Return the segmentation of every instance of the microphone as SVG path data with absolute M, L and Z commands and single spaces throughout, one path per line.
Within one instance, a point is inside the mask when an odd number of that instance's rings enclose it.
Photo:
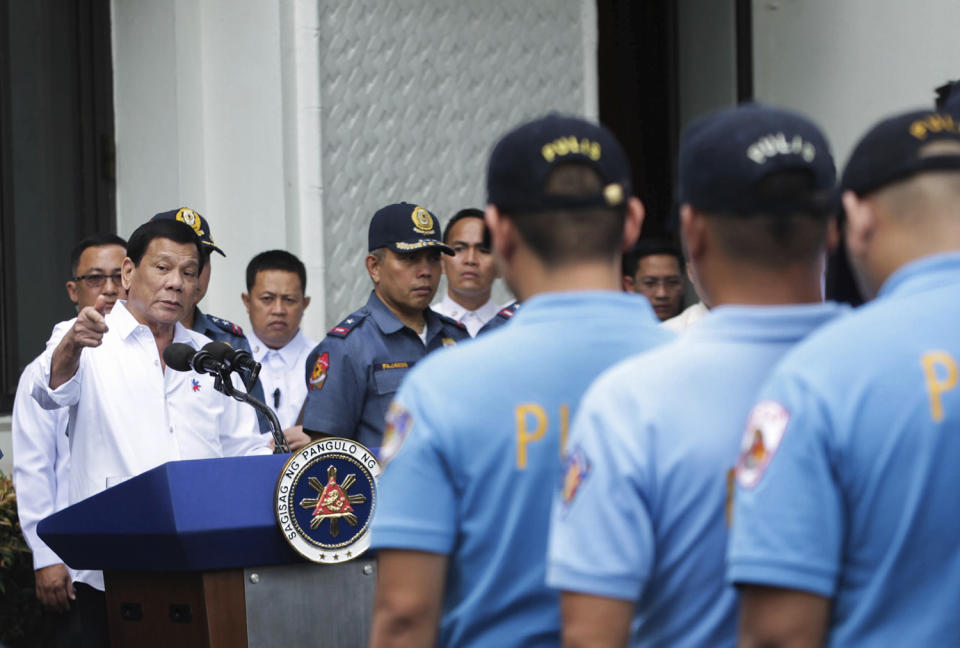
M 260 369 L 260 363 L 256 362 L 248 352 L 242 349 L 238 349 L 230 347 L 225 357 L 230 366 L 235 369 L 239 368 L 251 371 L 255 368 Z
M 180 343 L 170 344 L 163 352 L 164 362 L 173 369 L 179 371 L 192 371 L 217 375 L 225 368 L 223 362 L 225 356 L 230 349 L 228 344 L 221 342 L 211 342 L 198 351 L 186 344 Z

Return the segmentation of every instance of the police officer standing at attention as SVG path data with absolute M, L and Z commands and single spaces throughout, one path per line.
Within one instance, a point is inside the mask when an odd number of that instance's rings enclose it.
M 377 507 L 371 537 L 380 561 L 371 646 L 557 646 L 560 638 L 559 596 L 545 584 L 545 560 L 551 499 L 569 423 L 589 382 L 602 370 L 621 359 L 673 338 L 673 334 L 660 328 L 648 302 L 620 291 L 620 254 L 636 240 L 643 217 L 642 204 L 630 194 L 631 169 L 618 142 L 606 129 L 574 117 L 551 115 L 518 127 L 501 139 L 491 154 L 487 176 L 488 206 L 486 215 L 502 277 L 523 305 L 509 324 L 457 349 L 428 358 L 406 379 L 389 413 Z
M 307 434 L 350 438 L 375 449 L 381 445 L 385 414 L 392 398 L 409 369 L 429 352 L 470 338 L 464 326 L 428 308 L 440 281 L 440 253 L 454 254 L 453 250 L 439 240 L 435 216 L 425 208 L 409 203 L 387 205 L 375 213 L 369 227 L 366 266 L 374 288 L 365 306 L 351 314 L 329 332 L 325 338 L 311 353 L 306 364 L 307 393 L 302 424 Z
M 215 341 L 226 342 L 236 349 L 241 349 L 252 354 L 251 347 L 240 326 L 222 318 L 203 313 L 198 305 L 205 296 L 211 279 L 211 258 L 214 251 L 225 257 L 223 250 L 214 243 L 208 221 L 193 209 L 185 207 L 156 214 L 151 220 L 174 220 L 185 223 L 192 228 L 199 239 L 204 257 L 203 267 L 198 278 L 198 287 L 193 308 L 186 308 L 186 313 L 181 323 L 187 328 L 202 334 Z M 257 400 L 266 401 L 262 385 L 258 380 L 249 391 Z M 258 423 L 262 433 L 269 433 L 269 423 L 261 413 L 257 410 Z M 247 377 L 244 372 L 245 383 Z
M 919 110 L 885 119 L 866 133 L 853 150 L 842 177 L 847 252 L 863 296 L 875 300 L 816 333 L 784 358 L 758 395 L 741 447 L 727 577 L 741 589 L 741 646 L 956 646 L 960 635 L 960 519 L 957 515 L 957 472 L 960 460 L 960 123 L 949 115 Z
M 725 581 L 724 564 L 727 534 L 725 507 L 729 493 L 728 479 L 740 442 L 740 431 L 760 385 L 778 359 L 805 336 L 847 309 L 821 301 L 820 270 L 835 207 L 833 160 L 824 136 L 814 124 L 798 114 L 756 103 L 718 111 L 694 121 L 680 138 L 678 179 L 681 233 L 704 294 L 716 307 L 679 340 L 626 361 L 602 375 L 587 392 L 573 427 L 562 491 L 554 506 L 547 583 L 562 590 L 565 646 L 734 646 L 736 639 L 736 593 Z

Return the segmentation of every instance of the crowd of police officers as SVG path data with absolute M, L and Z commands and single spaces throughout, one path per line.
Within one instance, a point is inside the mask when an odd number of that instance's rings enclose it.
M 185 329 L 249 352 L 263 367 L 252 393 L 276 410 L 292 450 L 327 435 L 354 439 L 378 452 L 384 467 L 371 538 L 380 562 L 371 643 L 376 646 L 616 646 L 816 646 L 953 645 L 960 636 L 960 528 L 951 506 L 960 447 L 960 326 L 960 121 L 946 112 L 920 110 L 894 115 L 869 128 L 838 175 L 827 139 L 810 118 L 772 106 L 748 104 L 701 116 L 682 132 L 678 163 L 678 234 L 683 248 L 638 239 L 645 211 L 631 189 L 628 158 L 611 132 L 579 118 L 551 114 L 514 128 L 497 142 L 487 163 L 487 210 L 464 209 L 445 223 L 421 203 L 395 202 L 371 215 L 365 263 L 373 288 L 365 304 L 342 319 L 317 345 L 299 328 L 308 300 L 304 265 L 291 253 L 273 249 L 250 260 L 243 299 L 253 330 L 200 311 L 216 246 L 207 219 L 188 207 L 159 213 L 132 235 L 141 247 L 133 260 L 125 240 L 97 234 L 77 243 L 66 288 L 79 317 L 55 326 L 47 350 L 23 372 L 13 411 L 14 473 L 22 528 L 33 553 L 38 599 L 58 614 L 57 645 L 104 645 L 102 583 L 73 573 L 36 535 L 37 521 L 77 499 L 70 493 L 71 448 L 84 428 L 56 396 L 97 371 L 90 354 L 107 352 L 122 316 L 151 330 L 160 351 Z M 823 299 L 825 259 L 842 246 L 867 304 L 855 309 Z M 660 324 L 680 315 L 685 273 L 702 301 L 680 327 Z M 499 276 L 517 300 L 494 304 L 491 287 Z M 442 273 L 447 276 L 447 292 L 432 308 Z

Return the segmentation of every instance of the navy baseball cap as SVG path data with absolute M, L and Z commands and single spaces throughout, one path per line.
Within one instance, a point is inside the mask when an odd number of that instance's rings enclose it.
M 368 234 L 369 252 L 382 247 L 387 247 L 399 253 L 410 253 L 427 248 L 437 248 L 442 252 L 452 256 L 456 252 L 437 238 L 438 234 L 437 220 L 430 211 L 420 206 L 404 202 L 384 206 L 375 213 L 370 223 Z
M 605 128 L 579 118 L 552 113 L 514 129 L 501 138 L 492 151 L 488 164 L 487 181 L 488 202 L 507 212 L 520 213 L 533 213 L 553 209 L 582 209 L 596 207 L 623 207 L 631 194 L 630 179 L 632 173 L 626 154 L 612 133 Z M 572 196 L 547 193 L 546 188 L 550 172 L 557 166 L 572 162 L 582 163 L 591 167 L 599 174 L 604 186 L 601 192 L 587 196 Z
M 925 171 L 944 170 L 960 170 L 960 152 L 924 154 L 924 148 L 935 142 L 944 141 L 960 142 L 960 121 L 949 114 L 928 110 L 917 110 L 896 115 L 883 120 L 868 131 L 856 145 L 844 170 L 841 183 L 842 188 L 851 190 L 859 196 L 864 196 L 892 183 Z
M 678 159 L 678 204 L 688 204 L 707 212 L 742 214 L 765 213 L 783 213 L 810 209 L 824 211 L 835 202 L 836 171 L 831 151 L 824 135 L 814 123 L 798 113 L 757 103 L 749 103 L 719 110 L 694 120 L 682 133 Z M 773 173 L 795 170 L 810 172 L 812 183 L 812 200 L 798 203 L 758 194 L 757 184 Z
M 225 253 L 214 243 L 210 231 L 209 223 L 197 211 L 184 207 L 177 209 L 159 213 L 153 216 L 150 220 L 174 220 L 182 222 L 190 226 L 194 231 L 200 240 L 202 248 L 206 250 L 218 252 L 225 257 Z

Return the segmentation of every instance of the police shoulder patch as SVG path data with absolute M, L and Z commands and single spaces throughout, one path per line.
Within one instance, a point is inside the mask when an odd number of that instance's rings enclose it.
M 329 352 L 322 352 L 317 357 L 308 380 L 308 391 L 316 391 L 322 389 L 325 383 L 330 365 Z
M 369 312 L 362 310 L 354 312 L 329 331 L 328 334 L 335 337 L 346 338 L 354 328 L 356 328 L 362 320 L 366 318 Z
M 319 563 L 341 563 L 360 556 L 370 546 L 370 525 L 377 502 L 376 478 L 380 475 L 380 466 L 375 457 L 366 447 L 352 440 L 333 437 L 313 442 L 291 455 L 280 475 L 275 489 L 274 504 L 276 519 L 286 540 L 296 551 L 309 560 Z
M 573 503 L 583 484 L 592 471 L 592 464 L 581 446 L 578 445 L 568 453 L 562 465 L 561 497 L 563 504 L 563 512 L 566 512 Z
M 386 425 L 380 452 L 380 458 L 384 468 L 398 453 L 412 426 L 413 419 L 410 413 L 398 401 L 392 401 L 385 418 Z
M 244 334 L 241 327 L 227 320 L 211 315 L 207 314 L 207 318 L 213 325 L 230 334 L 238 336 L 243 336 Z
M 743 488 L 751 488 L 759 482 L 780 445 L 790 419 L 789 412 L 779 403 L 768 399 L 755 405 L 749 416 L 746 429 L 741 444 L 739 458 L 736 467 L 737 480 Z

